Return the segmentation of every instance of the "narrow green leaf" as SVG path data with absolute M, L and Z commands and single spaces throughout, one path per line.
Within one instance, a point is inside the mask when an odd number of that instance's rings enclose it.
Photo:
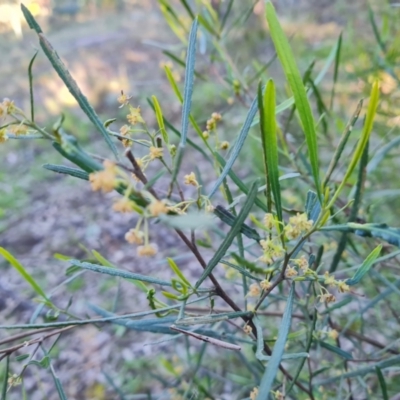
M 391 141 L 377 151 L 369 162 L 367 168 L 367 173 L 369 173 L 375 170 L 378 166 L 385 158 L 389 152 L 389 151 L 400 144 L 400 136 L 395 136 Z
M 95 257 L 97 261 L 101 263 L 101 265 L 105 266 L 106 267 L 113 268 L 117 268 L 113 264 L 98 252 L 96 250 L 92 250 L 92 253 L 94 257 Z
M 241 267 L 226 260 L 221 260 L 220 263 L 224 264 L 236 270 L 241 274 L 253 280 L 257 281 L 261 281 L 264 279 L 255 276 L 251 274 L 245 269 Z M 266 272 L 264 271 L 263 271 L 264 273 Z
M 382 400 L 389 400 L 388 392 L 385 380 L 383 374 L 381 370 L 382 369 L 377 366 L 375 368 L 378 378 L 379 384 L 381 388 L 382 396 Z
M 175 183 L 181 164 L 183 158 L 183 154 L 186 144 L 189 124 L 193 90 L 195 61 L 198 20 L 196 18 L 193 22 L 189 36 L 189 40 L 187 53 L 186 64 L 185 78 L 183 102 L 182 112 L 181 135 L 178 151 L 172 175 L 172 184 Z
M 271 2 L 267 2 L 266 7 L 266 13 L 267 19 L 270 29 L 271 37 L 280 61 L 282 65 L 285 75 L 293 93 L 296 106 L 303 128 L 306 138 L 313 177 L 319 199 L 322 203 L 322 193 L 320 184 L 318 155 L 317 138 L 314 120 L 309 102 L 308 101 L 307 94 L 298 69 L 297 68 L 293 54 L 288 41 L 283 31 L 277 18 L 275 10 Z
M 33 289 L 33 290 L 47 302 L 51 302 L 50 301 L 43 290 L 33 278 L 26 270 L 20 262 L 12 255 L 6 250 L 4 248 L 0 247 L 0 254 L 15 268 L 24 279 Z
M 268 213 L 272 213 L 272 207 L 271 184 L 271 179 L 269 175 L 269 165 L 267 161 L 268 153 L 267 154 L 266 135 L 265 131 L 266 129 L 266 124 L 269 124 L 268 117 L 266 114 L 262 90 L 261 82 L 259 82 L 258 89 L 258 104 L 260 119 L 260 125 L 261 137 L 262 149 L 264 164 L 264 169 L 266 185 L 265 192 L 266 197 L 267 201 L 267 205 Z M 267 128 L 271 128 L 269 125 Z
M 380 253 L 382 249 L 382 245 L 379 245 L 370 253 L 361 265 L 357 270 L 355 274 L 351 279 L 347 279 L 346 282 L 347 285 L 352 286 L 358 284 L 363 277 L 370 269 L 380 254 Z
M 271 390 L 281 362 L 290 328 L 291 324 L 292 312 L 294 296 L 294 283 L 292 283 L 287 301 L 287 304 L 282 319 L 281 325 L 279 329 L 278 337 L 273 349 L 272 354 L 260 383 L 257 400 L 264 400 L 269 398 Z
M 318 311 L 319 314 L 322 315 L 329 314 L 333 311 L 341 308 L 352 302 L 354 298 L 351 296 L 347 296 L 349 297 L 346 297 L 342 300 L 341 301 L 334 304 L 333 306 L 329 307 L 322 311 Z
M 375 116 L 377 109 L 379 98 L 379 84 L 376 80 L 373 85 L 372 89 L 364 126 L 362 134 L 353 155 L 344 177 L 343 178 L 341 183 L 336 191 L 327 207 L 328 209 L 332 207 L 343 188 L 346 184 L 349 178 L 360 159 L 363 153 L 369 139 L 372 129 Z
M 195 20 L 195 15 L 192 10 L 187 1 L 188 0 L 180 0 L 181 3 L 193 21 L 194 18 Z
M 67 397 L 61 382 L 56 374 L 51 362 L 50 361 L 49 368 L 54 381 L 56 388 L 57 392 L 59 396 L 60 400 L 67 400 Z
M 9 373 L 10 355 L 7 355 L 6 360 L 5 370 L 3 372 L 3 378 L 2 389 L 1 394 L 2 392 L 1 399 L 2 400 L 6 400 L 7 394 L 8 383 Z
M 61 165 L 49 164 L 45 164 L 41 166 L 46 169 L 54 172 L 68 175 L 84 180 L 88 181 L 89 179 L 89 174 L 86 172 L 82 170 L 75 168 L 65 166 Z
M 318 387 L 331 384 L 332 383 L 346 379 L 361 376 L 365 376 L 366 374 L 375 372 L 377 367 L 381 369 L 389 368 L 393 366 L 398 366 L 400 362 L 400 355 L 392 357 L 374 364 L 346 373 L 337 375 L 333 377 L 322 380 L 317 381 L 313 381 L 312 384 L 314 387 Z
M 325 177 L 323 183 L 323 188 L 325 188 L 329 181 L 332 174 L 338 163 L 347 142 L 349 138 L 353 128 L 358 118 L 362 108 L 363 100 L 360 100 L 354 113 L 351 119 L 347 125 L 342 135 L 338 145 L 332 158 Z
M 65 84 L 72 95 L 76 100 L 81 108 L 85 113 L 93 124 L 100 132 L 117 159 L 118 157 L 117 150 L 106 129 L 87 99 L 82 93 L 81 91 L 58 55 L 49 42 L 43 34 L 39 26 L 30 12 L 22 3 L 21 6 L 22 11 L 30 27 L 36 31 L 39 37 L 40 45 L 53 67 Z
M 211 190 L 208 195 L 210 199 L 216 192 L 223 181 L 229 173 L 233 165 L 240 153 L 251 126 L 254 117 L 257 112 L 258 108 L 258 100 L 259 99 L 255 98 L 252 103 L 249 111 L 246 118 L 235 144 L 232 150 L 229 158 L 226 162 L 224 169 Z
M 198 23 L 197 19 L 194 19 L 189 36 L 189 40 L 187 54 L 186 62 L 185 79 L 184 87 L 183 106 L 182 113 L 181 136 L 181 145 L 185 147 L 186 143 L 187 134 L 189 123 L 189 117 L 191 109 L 192 98 L 194 79 L 194 74 L 196 54 L 196 49 L 197 33 Z
M 156 96 L 153 95 L 152 98 L 155 110 L 157 122 L 162 136 L 164 141 L 168 146 L 169 143 L 169 138 L 165 128 L 163 114 L 160 106 Z
M 369 143 L 368 141 L 362 156 L 360 160 L 358 176 L 357 181 L 355 188 L 355 192 L 354 199 L 348 219 L 348 222 L 352 222 L 356 220 L 358 215 L 359 210 L 361 203 L 362 195 L 364 190 L 366 173 L 366 168 L 368 161 L 368 157 Z M 332 260 L 329 270 L 330 274 L 337 270 L 336 269 L 341 259 L 343 253 L 347 247 L 348 241 L 348 233 L 344 232 L 339 240 L 337 248 Z
M 167 258 L 167 261 L 169 265 L 171 268 L 180 279 L 189 287 L 191 287 L 191 285 L 190 283 L 183 274 L 175 262 L 172 258 Z
M 34 102 L 33 83 L 33 77 L 32 70 L 34 62 L 38 53 L 38 51 L 36 51 L 29 64 L 28 69 L 29 88 L 30 98 L 31 121 L 34 122 L 35 118 L 34 106 Z
M 87 269 L 96 272 L 119 277 L 126 279 L 132 279 L 150 283 L 157 284 L 164 286 L 172 286 L 170 282 L 155 278 L 118 269 L 104 267 L 99 265 L 86 262 L 82 262 L 78 260 L 71 259 L 67 261 L 72 265 L 80 268 Z
M 368 15 L 370 23 L 372 27 L 375 38 L 380 48 L 383 53 L 386 53 L 386 45 L 382 39 L 381 35 L 380 35 L 378 27 L 375 20 L 374 13 L 369 3 L 368 4 Z
M 236 221 L 236 217 L 220 205 L 217 205 L 214 210 L 214 215 L 215 215 L 223 222 L 228 225 L 232 227 L 235 225 Z M 243 223 L 241 227 L 240 232 L 247 237 L 251 239 L 255 240 L 259 242 L 262 239 L 256 230 L 247 225 Z
M 207 265 L 206 268 L 197 282 L 194 289 L 198 289 L 202 282 L 211 274 L 213 270 L 219 262 L 231 245 L 237 234 L 240 232 L 241 228 L 253 205 L 256 197 L 258 193 L 258 185 L 259 183 L 257 179 L 253 184 L 251 188 L 248 196 L 236 220 L 235 225 L 231 229 L 218 249 Z
M 263 102 L 263 107 L 260 111 L 262 118 L 262 138 L 264 158 L 266 164 L 267 178 L 270 184 L 272 193 L 274 198 L 276 211 L 279 221 L 283 221 L 281 198 L 279 179 L 278 147 L 277 136 L 277 132 L 275 112 L 276 105 L 275 96 L 275 86 L 273 80 L 269 80 L 266 86 Z
M 338 79 L 338 75 L 340 62 L 341 51 L 342 45 L 342 31 L 339 36 L 338 41 L 337 50 L 335 56 L 334 72 L 333 79 L 333 83 L 331 92 L 330 107 L 331 111 L 333 108 L 335 92 L 335 87 Z
M 351 354 L 345 351 L 338 347 L 322 341 L 319 342 L 321 346 L 329 351 L 334 353 L 343 358 L 347 360 L 352 360 L 353 358 Z
M 174 61 L 179 65 L 184 68 L 186 68 L 186 62 L 171 52 L 164 49 L 163 54 L 170 58 Z M 204 75 L 200 73 L 195 70 L 194 73 L 195 77 L 201 80 L 206 81 L 208 80 Z
M 187 143 L 197 150 L 198 151 L 211 163 L 213 162 L 211 159 L 203 149 L 203 148 L 199 146 L 195 143 L 189 138 L 187 138 Z M 164 122 L 167 127 L 180 138 L 181 137 L 181 133 L 164 117 Z M 190 120 L 192 124 L 195 123 L 198 129 L 198 131 L 195 127 L 196 132 L 201 132 L 200 128 L 197 125 L 195 121 L 192 116 L 190 116 Z M 150 99 L 146 99 L 151 107 L 155 110 L 154 105 Z
M 218 31 L 216 31 L 211 23 L 205 18 L 201 15 L 199 15 L 198 18 L 199 22 L 211 35 L 216 37 L 216 39 L 219 39 L 220 35 L 219 35 Z
M 116 315 L 111 317 L 101 318 L 96 318 L 84 320 L 72 320 L 60 322 L 56 322 L 40 324 L 22 324 L 4 325 L 0 325 L 0 330 L 28 329 L 51 328 L 57 328 L 76 325 L 78 326 L 90 324 L 94 324 L 112 321 L 118 319 L 137 318 L 159 313 L 181 308 L 181 304 L 174 305 L 158 309 L 150 310 L 142 312 L 129 314 L 120 315 Z M 187 302 L 186 305 L 197 303 L 209 299 L 210 295 L 206 295 Z M 95 308 L 93 305 L 91 308 Z
M 94 160 L 85 152 L 79 148 L 70 146 L 67 147 L 56 142 L 53 142 L 53 147 L 62 155 L 70 161 L 81 168 L 85 171 L 89 173 L 97 171 L 104 169 L 104 168 L 101 164 Z

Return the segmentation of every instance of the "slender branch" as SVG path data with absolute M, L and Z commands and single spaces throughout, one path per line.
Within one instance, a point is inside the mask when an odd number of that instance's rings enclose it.
M 21 348 L 27 347 L 37 343 L 41 343 L 46 339 L 50 337 L 64 332 L 73 328 L 75 327 L 73 326 L 69 326 L 56 330 L 38 338 L 32 339 L 29 341 L 24 342 L 5 349 L 0 350 L 0 354 L 3 354 L 2 358 L 20 349 Z

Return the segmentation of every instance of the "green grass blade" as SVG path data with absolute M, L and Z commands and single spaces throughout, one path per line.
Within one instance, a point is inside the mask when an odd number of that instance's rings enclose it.
M 82 262 L 78 260 L 71 259 L 67 260 L 71 265 L 96 272 L 114 276 L 119 277 L 126 279 L 132 279 L 145 282 L 162 285 L 163 286 L 172 286 L 170 282 L 155 278 L 118 269 L 111 268 L 105 267 L 99 265 L 86 262 Z
M 262 139 L 264 158 L 266 164 L 267 176 L 271 188 L 272 194 L 274 198 L 276 211 L 279 221 L 283 221 L 281 197 L 279 178 L 278 149 L 277 130 L 275 112 L 276 103 L 275 96 L 275 86 L 273 80 L 269 80 L 265 90 L 263 102 L 263 107 L 260 111 L 260 117 L 262 114 Z
M 363 153 L 369 139 L 372 129 L 374 120 L 376 113 L 379 100 L 379 85 L 378 81 L 375 81 L 372 88 L 371 93 L 370 100 L 367 111 L 366 118 L 362 134 L 353 155 L 349 165 L 340 185 L 334 194 L 327 208 L 332 207 L 336 200 L 346 183 L 360 159 Z
M 6 358 L 6 362 L 5 369 L 3 372 L 3 379 L 1 395 L 1 400 L 6 400 L 7 394 L 8 383 L 9 373 L 9 366 L 10 356 L 9 354 Z
M 257 400 L 264 400 L 269 398 L 271 390 L 281 362 L 290 328 L 291 324 L 292 312 L 294 297 L 294 283 L 292 283 L 285 310 L 282 319 L 281 325 L 279 329 L 278 337 L 273 349 L 270 361 L 268 363 L 265 371 L 260 383 Z
M 54 172 L 68 175 L 84 180 L 88 181 L 89 179 L 89 174 L 86 172 L 82 170 L 75 168 L 65 166 L 61 165 L 49 164 L 45 164 L 41 166 L 46 169 Z
M 277 18 L 275 10 L 271 2 L 266 3 L 266 13 L 267 19 L 270 29 L 271 36 L 279 59 L 281 63 L 286 77 L 293 93 L 296 106 L 303 128 L 305 134 L 313 177 L 319 199 L 322 203 L 322 193 L 320 184 L 317 139 L 315 124 L 310 105 L 308 101 L 306 90 L 304 86 L 298 69 L 297 68 L 291 48 Z
M 385 380 L 383 374 L 381 370 L 382 369 L 377 366 L 375 368 L 378 378 L 378 379 L 382 394 L 382 400 L 389 400 L 388 392 Z
M 165 128 L 163 115 L 162 110 L 159 104 L 157 97 L 153 95 L 152 98 L 155 110 L 156 117 L 159 128 L 164 141 L 167 146 L 169 143 L 169 138 Z
M 256 197 L 258 193 L 258 179 L 253 184 L 251 188 L 248 196 L 236 220 L 235 225 L 231 229 L 218 249 L 207 265 L 206 269 L 204 271 L 198 281 L 196 282 L 195 289 L 199 288 L 202 282 L 211 274 L 213 270 L 219 262 L 231 245 L 236 236 L 240 231 L 244 222 L 250 211 L 254 203 Z
M 352 286 L 358 284 L 363 277 L 370 269 L 380 254 L 380 253 L 382 249 L 382 245 L 379 245 L 370 253 L 361 265 L 357 270 L 355 274 L 351 279 L 347 279 L 346 282 L 347 285 Z
M 234 163 L 239 155 L 244 144 L 246 138 L 251 127 L 252 122 L 256 113 L 258 109 L 258 100 L 259 99 L 255 98 L 251 106 L 236 142 L 232 150 L 229 158 L 226 162 L 224 169 L 211 190 L 208 195 L 210 199 L 216 192 L 223 181 L 229 173 Z
M 12 255 L 6 250 L 2 247 L 0 247 L 0 255 L 2 255 L 19 273 L 24 279 L 33 289 L 33 290 L 47 302 L 51 302 L 48 298 L 45 293 L 39 285 L 33 278 L 26 270 L 20 262 Z
M 36 51 L 29 64 L 28 69 L 29 88 L 30 98 L 31 121 L 34 122 L 35 117 L 34 106 L 34 102 L 33 83 L 33 77 L 32 70 L 34 62 L 38 53 L 38 51 Z
M 39 26 L 30 12 L 22 3 L 21 6 L 22 11 L 30 27 L 36 31 L 39 37 L 40 45 L 53 67 L 81 108 L 85 113 L 93 124 L 100 132 L 117 159 L 118 157 L 117 150 L 106 129 L 87 99 L 83 94 L 72 77 L 62 61 L 42 32 Z

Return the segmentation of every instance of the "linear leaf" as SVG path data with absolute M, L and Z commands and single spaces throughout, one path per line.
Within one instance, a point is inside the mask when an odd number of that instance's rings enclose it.
M 99 265 L 86 262 L 82 262 L 78 260 L 71 259 L 67 260 L 71 265 L 90 270 L 92 271 L 109 275 L 121 277 L 127 279 L 132 279 L 150 283 L 157 284 L 164 286 L 172 286 L 170 282 L 155 278 L 118 269 L 104 267 Z
M 294 283 L 292 283 L 285 310 L 282 319 L 281 325 L 279 329 L 278 338 L 273 349 L 272 354 L 260 383 L 257 400 L 264 400 L 269 398 L 271 389 L 280 365 L 284 351 L 288 334 L 290 329 L 294 296 Z
M 86 172 L 82 170 L 75 168 L 65 166 L 61 165 L 49 164 L 45 164 L 41 166 L 46 169 L 54 172 L 68 175 L 84 180 L 89 180 L 89 174 Z
M 190 145 L 202 154 L 206 159 L 212 163 L 211 159 L 203 149 L 191 140 L 192 139 L 187 138 L 187 143 Z M 164 117 L 164 122 L 167 127 L 180 138 L 181 137 L 181 133 Z M 147 97 L 147 101 L 152 108 L 154 111 L 155 109 L 153 102 L 148 98 Z M 193 126 L 192 119 L 192 115 L 191 117 L 191 122 Z M 198 128 L 201 134 L 201 132 L 199 126 Z
M 322 193 L 320 184 L 317 139 L 315 124 L 310 105 L 308 101 L 306 90 L 303 83 L 292 52 L 289 43 L 277 18 L 275 10 L 271 2 L 267 2 L 266 7 L 266 15 L 272 39 L 279 59 L 281 63 L 287 80 L 292 90 L 297 110 L 302 124 L 306 139 L 313 177 L 319 199 L 322 203 Z
M 7 391 L 9 374 L 9 366 L 10 356 L 9 354 L 6 358 L 6 364 L 5 369 L 3 372 L 3 380 L 1 394 L 1 400 L 6 400 L 7 395 Z
M 364 126 L 363 131 L 346 172 L 340 184 L 327 207 L 328 208 L 332 207 L 340 193 L 359 161 L 369 140 L 370 134 L 372 130 L 373 124 L 377 109 L 379 98 L 379 84 L 377 80 L 373 84 L 372 88 Z
M 201 284 L 212 272 L 215 267 L 219 262 L 231 245 L 235 237 L 240 231 L 244 222 L 250 211 L 254 203 L 256 197 L 258 193 L 258 179 L 253 184 L 251 188 L 248 196 L 234 224 L 222 243 L 209 262 L 206 268 L 197 282 L 195 286 L 196 290 Z
M 193 90 L 195 61 L 196 53 L 196 43 L 197 35 L 198 19 L 196 18 L 193 22 L 189 36 L 189 40 L 187 54 L 186 63 L 185 78 L 184 91 L 182 113 L 181 132 L 181 136 L 174 168 L 172 176 L 172 183 L 174 183 L 178 174 L 183 156 L 183 154 L 186 144 L 189 124 Z
M 338 347 L 322 341 L 319 341 L 320 345 L 327 350 L 334 353 L 343 358 L 347 360 L 352 360 L 353 358 L 351 354 L 345 351 Z
M 78 103 L 80 107 L 85 113 L 93 124 L 100 132 L 116 158 L 118 158 L 117 150 L 106 129 L 96 113 L 77 85 L 75 81 L 50 43 L 43 34 L 41 29 L 28 9 L 21 3 L 21 8 L 25 18 L 27 21 L 31 29 L 35 30 L 38 35 L 40 44 L 45 54 L 51 63 L 56 72 L 63 81 L 72 95 Z
M 84 170 L 89 173 L 101 170 L 105 168 L 101 164 L 94 160 L 85 152 L 79 148 L 70 146 L 61 145 L 57 142 L 53 142 L 53 147 L 62 155 L 67 159 Z
M 33 77 L 32 70 L 34 62 L 38 53 L 38 50 L 37 50 L 31 60 L 28 67 L 29 90 L 30 96 L 30 105 L 31 117 L 31 121 L 34 122 L 35 118 L 34 106 L 34 102 L 33 83 Z
M 369 373 L 375 372 L 377 367 L 381 369 L 388 368 L 392 366 L 398 366 L 400 362 L 400 355 L 398 355 L 368 366 L 346 373 L 329 378 L 322 380 L 313 382 L 312 385 L 316 387 L 320 387 L 322 385 L 327 385 L 340 380 L 351 378 L 359 376 L 363 376 Z
M 115 315 L 115 313 L 112 317 L 100 318 L 96 318 L 84 320 L 71 320 L 60 322 L 56 322 L 40 324 L 22 324 L 4 325 L 0 325 L 0 330 L 21 329 L 26 329 L 53 328 L 57 328 L 76 325 L 78 326 L 83 325 L 100 323 L 112 321 L 116 319 L 137 318 L 150 315 L 168 311 L 176 309 L 181 308 L 181 304 L 174 305 L 162 308 L 136 313 L 120 315 Z M 192 304 L 203 301 L 210 298 L 209 294 L 208 296 L 203 296 L 187 302 L 186 305 Z M 95 306 L 90 305 L 91 308 L 95 308 Z
M 220 205 L 217 205 L 214 210 L 214 215 L 215 215 L 223 222 L 232 227 L 235 223 L 236 221 L 236 217 Z M 240 232 L 249 238 L 255 240 L 259 242 L 262 238 L 261 237 L 256 230 L 247 225 L 243 223 L 241 227 Z
M 152 98 L 155 110 L 157 122 L 159 126 L 160 131 L 164 141 L 168 146 L 169 140 L 169 138 L 165 128 L 163 115 L 162 110 L 159 104 L 157 97 L 153 95 Z
M 389 400 L 388 392 L 385 380 L 383 374 L 381 370 L 382 369 L 377 366 L 375 368 L 378 378 L 379 383 L 381 388 L 382 396 L 382 400 Z
M 45 293 L 39 285 L 34 279 L 26 270 L 20 262 L 10 253 L 6 250 L 4 248 L 0 247 L 0 254 L 15 268 L 24 279 L 34 290 L 37 294 L 43 298 L 46 302 L 51 302 L 48 298 Z
M 207 196 L 210 198 L 214 195 L 223 181 L 229 173 L 234 163 L 239 155 L 244 144 L 246 138 L 251 127 L 252 122 L 256 113 L 258 109 L 258 103 L 257 98 L 254 99 L 238 137 L 229 157 L 221 174 L 218 178 L 217 181 Z
M 271 187 L 272 194 L 274 198 L 276 211 L 279 221 L 283 220 L 279 177 L 278 150 L 276 121 L 275 112 L 276 105 L 275 94 L 275 86 L 273 80 L 269 80 L 266 86 L 263 102 L 262 103 L 263 107 L 260 111 L 260 118 L 262 114 L 262 125 L 261 129 L 264 159 L 266 164 L 267 178 Z
M 354 126 L 358 118 L 362 108 L 363 100 L 360 100 L 354 113 L 352 117 L 346 127 L 342 135 L 338 145 L 332 158 L 325 177 L 323 183 L 323 188 L 327 185 L 333 172 L 337 165 Z
M 380 253 L 382 249 L 382 245 L 379 245 L 370 253 L 361 265 L 357 270 L 355 274 L 351 279 L 347 279 L 346 282 L 347 285 L 352 286 L 358 284 L 363 277 L 370 269 L 380 254 Z

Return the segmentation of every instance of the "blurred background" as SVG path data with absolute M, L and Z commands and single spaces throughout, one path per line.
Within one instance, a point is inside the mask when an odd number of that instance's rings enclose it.
M 124 112 L 118 108 L 117 98 L 122 90 L 132 96 L 132 105 L 139 106 L 148 125 L 155 127 L 153 114 L 145 99 L 156 93 L 169 120 L 179 125 L 181 108 L 164 76 L 163 63 L 171 63 L 175 78 L 181 86 L 184 69 L 168 53 L 184 60 L 185 47 L 171 30 L 160 9 L 160 2 L 151 0 L 28 0 L 23 2 L 37 19 L 46 35 L 102 119 L 117 118 L 116 124 L 123 125 Z M 95 249 L 121 268 L 137 271 L 160 270 L 165 249 L 176 247 L 176 239 L 159 228 L 152 239 L 161 247 L 155 262 L 149 263 L 135 258 L 135 251 L 122 239 L 134 221 L 110 211 L 110 197 L 91 192 L 88 184 L 45 171 L 40 164 L 59 163 L 60 158 L 47 141 L 11 140 L 0 146 L 0 244 L 14 254 L 45 287 L 55 287 L 65 276 L 64 265 L 52 257 L 56 252 L 82 258 L 88 249 Z M 399 10 L 394 2 L 357 0 L 274 0 L 302 73 L 314 62 L 314 74 L 321 70 L 332 48 L 343 32 L 342 54 L 334 106 L 335 111 L 320 151 L 328 156 L 360 99 L 369 95 L 370 84 L 377 76 L 381 80 L 382 102 L 375 129 L 374 144 L 381 146 L 393 139 L 400 124 L 398 98 L 400 39 L 398 22 Z M 59 344 L 63 349 L 56 363 L 57 372 L 62 378 L 68 374 L 68 395 L 73 399 L 113 399 L 113 379 L 128 393 L 149 392 L 158 385 L 146 378 L 148 371 L 156 369 L 151 346 L 143 347 L 143 337 L 126 333 L 123 327 L 112 327 L 112 333 L 89 327 L 75 330 Z M 0 98 L 11 98 L 22 109 L 29 111 L 28 64 L 39 47 L 37 36 L 27 27 L 20 9 L 20 2 L 2 0 L 0 5 Z M 245 77 L 258 72 L 262 80 L 272 76 L 279 81 L 282 77 L 279 67 L 273 62 L 274 53 L 264 18 L 263 1 L 239 0 L 233 2 L 233 19 L 246 16 L 242 23 L 234 27 L 224 43 L 224 60 Z M 64 129 L 75 136 L 90 152 L 105 152 L 99 134 L 95 132 L 40 49 L 33 68 L 36 120 L 44 126 L 51 127 L 64 114 Z M 237 98 L 218 56 L 206 41 L 200 42 L 197 67 L 208 79 L 196 79 L 192 112 L 203 125 L 213 111 L 223 114 L 223 138 L 234 141 L 247 112 L 248 98 Z M 370 181 L 371 189 L 368 194 L 372 208 L 379 211 L 379 221 L 389 222 L 399 211 L 397 176 L 399 150 L 394 146 L 389 157 L 382 162 L 382 167 Z M 28 290 L 17 274 L 2 265 L 0 277 L 0 323 L 26 322 L 34 309 L 27 297 Z M 116 288 L 105 279 L 96 277 L 90 280 L 78 279 L 66 287 L 70 297 L 77 296 L 76 307 L 88 299 L 106 307 Z M 52 399 L 55 395 L 51 380 L 38 369 L 36 374 L 29 369 L 25 381 L 29 399 Z M 262 168 L 256 157 L 258 141 L 249 138 L 249 143 L 236 168 L 239 175 L 253 177 L 261 173 Z M 375 22 L 389 41 L 385 53 L 377 45 L 371 15 L 372 9 Z M 321 95 L 330 97 L 333 72 L 331 68 L 320 86 Z M 147 307 L 147 303 L 130 296 L 128 287 L 122 287 L 121 299 L 135 301 L 135 307 Z M 288 185 L 286 194 L 294 207 L 301 206 L 302 201 Z M 164 355 L 165 374 L 172 374 L 170 366 L 174 356 Z M 287 96 L 286 87 L 281 79 L 278 94 L 283 101 Z M 227 1 L 215 0 L 210 2 L 215 9 L 226 7 Z M 70 299 L 62 295 L 60 301 L 66 303 Z M 201 169 L 201 160 L 196 160 L 196 168 Z M 197 268 L 188 260 L 188 268 Z M 250 86 L 256 89 L 257 79 Z M 180 255 L 180 247 L 173 250 Z M 112 341 L 116 334 L 118 343 Z

